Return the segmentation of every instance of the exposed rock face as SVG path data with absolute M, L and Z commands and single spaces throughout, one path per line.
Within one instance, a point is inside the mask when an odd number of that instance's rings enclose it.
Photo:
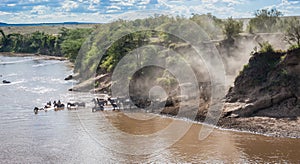
M 109 74 L 103 74 L 96 77 L 91 78 L 87 80 L 83 81 L 80 83 L 74 86 L 73 88 L 69 89 L 69 91 L 73 91 L 84 92 L 88 91 L 95 92 L 106 91 L 111 85 L 111 75 Z
M 249 63 L 235 80 L 233 89 L 231 87 L 226 97 L 226 103 L 224 111 L 225 112 L 225 116 L 238 117 L 263 116 L 279 118 L 284 117 L 295 117 L 300 116 L 300 83 L 299 85 L 300 77 L 300 48 L 286 53 L 280 52 L 256 53 L 250 58 Z

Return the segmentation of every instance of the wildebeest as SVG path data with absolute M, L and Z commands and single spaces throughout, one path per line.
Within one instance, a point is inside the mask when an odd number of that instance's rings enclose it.
M 105 101 L 101 100 L 97 98 L 95 98 L 91 101 L 93 101 L 95 105 L 92 109 L 92 112 L 95 112 L 100 110 L 101 111 L 105 110 L 104 109 L 104 107 Z
M 38 111 L 43 110 L 45 109 L 41 108 L 35 107 L 34 109 L 34 113 L 37 114 L 38 114 Z

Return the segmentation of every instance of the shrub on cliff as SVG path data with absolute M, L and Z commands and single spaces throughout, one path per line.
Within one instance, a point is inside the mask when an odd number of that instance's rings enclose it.
M 286 22 L 288 22 L 287 29 L 285 33 L 285 40 L 291 45 L 290 49 L 295 49 L 300 47 L 300 20 L 294 17 L 292 18 L 291 18 Z
M 274 52 L 274 49 L 272 45 L 267 41 L 261 43 L 259 43 L 260 49 L 259 53 L 260 52 L 261 53 Z

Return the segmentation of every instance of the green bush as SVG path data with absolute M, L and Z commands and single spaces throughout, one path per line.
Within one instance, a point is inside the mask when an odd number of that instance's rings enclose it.
M 263 41 L 265 42 L 259 43 L 260 49 L 259 53 L 260 51 L 260 53 L 275 52 L 273 47 L 272 46 L 268 41 Z
M 295 45 L 291 45 L 288 49 L 288 50 L 292 50 L 300 48 L 300 45 L 299 45 L 293 44 Z
M 277 32 L 279 28 L 278 25 L 279 22 L 280 24 L 279 17 L 283 15 L 281 12 L 276 9 L 270 9 L 272 10 L 264 9 L 260 9 L 262 10 L 257 10 L 255 13 L 255 17 L 250 20 L 248 27 L 247 27 L 250 33 L 257 32 L 267 33 L 268 32 Z
M 238 36 L 241 31 L 242 33 L 242 28 L 243 24 L 242 22 L 233 20 L 233 18 L 229 17 L 231 18 L 229 18 L 225 21 L 223 29 L 223 33 L 226 37 L 228 39 L 232 39 L 234 37 Z
M 289 18 L 287 21 L 287 28 L 285 32 L 285 37 L 284 39 L 291 45 L 290 49 L 292 49 L 299 48 L 300 46 L 300 20 L 298 18 L 292 17 L 294 18 Z

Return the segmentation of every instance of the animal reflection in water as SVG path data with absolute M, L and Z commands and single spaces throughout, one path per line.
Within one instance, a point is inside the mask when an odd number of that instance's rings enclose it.
M 108 98 L 107 100 L 99 98 L 95 98 L 91 101 L 95 103 L 93 104 L 96 105 L 92 108 L 92 112 L 101 111 L 105 111 L 103 110 L 107 107 L 109 107 L 108 102 L 109 102 L 111 106 L 114 109 L 112 109 L 113 111 L 118 110 L 119 112 L 120 108 L 117 104 L 116 99 L 112 98 Z

